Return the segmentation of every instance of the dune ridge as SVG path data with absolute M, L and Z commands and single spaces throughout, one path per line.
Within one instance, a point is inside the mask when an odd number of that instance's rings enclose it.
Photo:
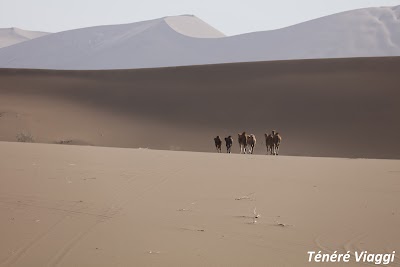
M 20 43 L 37 38 L 50 34 L 46 32 L 30 31 L 25 30 L 13 27 L 11 28 L 1 28 L 0 31 L 0 48 L 1 48 L 9 46 Z
M 256 32 L 227 37 L 198 18 L 189 15 L 170 17 L 128 24 L 99 26 L 66 31 L 49 35 L 42 38 L 0 49 L 0 68 L 30 68 L 43 69 L 86 70 L 148 68 L 241 62 L 328 58 L 368 57 L 400 56 L 400 9 L 396 7 L 381 7 L 355 10 L 332 15 L 276 30 Z

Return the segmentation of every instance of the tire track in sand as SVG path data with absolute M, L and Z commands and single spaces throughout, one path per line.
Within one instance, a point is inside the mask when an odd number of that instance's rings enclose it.
M 88 227 L 82 231 L 81 231 L 76 235 L 62 248 L 61 248 L 49 262 L 46 266 L 59 266 L 59 265 L 62 261 L 77 244 L 91 231 L 100 223 L 103 221 L 97 220 Z

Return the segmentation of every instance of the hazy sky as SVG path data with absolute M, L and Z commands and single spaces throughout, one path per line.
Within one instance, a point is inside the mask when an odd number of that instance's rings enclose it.
M 353 9 L 375 6 L 391 6 L 400 5 L 400 0 L 195 0 L 143 0 L 139 1 L 133 0 L 0 0 L 0 28 L 15 27 L 32 30 L 37 30 L 54 32 L 91 26 L 112 24 L 127 23 L 157 18 L 171 15 L 194 14 L 227 35 L 231 35 L 254 31 L 267 30 L 279 28 L 327 15 Z

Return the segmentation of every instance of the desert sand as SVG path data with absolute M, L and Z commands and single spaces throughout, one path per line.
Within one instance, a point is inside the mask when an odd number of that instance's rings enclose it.
M 309 264 L 307 251 L 338 252 L 400 253 L 400 182 L 400 166 L 399 83 L 400 58 L 361 58 L 356 59 L 307 60 L 230 64 L 152 69 L 101 71 L 62 71 L 11 69 L 0 69 L 0 142 L 0 159 L 0 266 L 289 266 L 364 266 L 353 261 L 348 264 Z M 280 156 L 266 156 L 262 133 L 277 129 L 283 137 Z M 239 155 L 236 134 L 244 130 L 257 136 L 256 155 Z M 234 135 L 233 154 L 215 154 L 213 139 L 216 134 L 223 136 Z M 400 266 L 398 254 L 391 266 Z M 17 143 L 24 134 L 24 139 L 35 143 Z
M 307 251 L 339 252 L 367 250 L 371 253 L 390 253 L 394 250 L 400 252 L 400 210 L 398 204 L 400 200 L 400 162 L 396 160 L 345 159 L 203 153 L 58 145 L 0 142 L 0 266 L 299 266 L 314 266 L 307 262 Z M 315 264 L 315 266 L 365 266 L 353 262 L 346 264 Z M 387 266 L 399 266 L 400 260 L 396 254 L 395 262 Z M 260 216 L 254 224 L 253 210 Z
M 258 139 L 254 153 L 265 154 L 264 133 L 276 129 L 283 137 L 281 155 L 400 159 L 400 106 L 397 101 L 400 97 L 400 57 L 387 58 L 328 59 L 227 64 L 171 68 L 101 71 L 63 71 L 8 69 L 0 69 L 0 141 L 17 141 L 16 136 L 22 133 L 32 135 L 35 143 L 64 143 L 85 145 L 211 152 L 215 151 L 213 139 L 217 134 L 222 137 L 233 135 L 234 141 L 233 152 L 238 153 L 237 133 L 244 131 L 255 134 Z

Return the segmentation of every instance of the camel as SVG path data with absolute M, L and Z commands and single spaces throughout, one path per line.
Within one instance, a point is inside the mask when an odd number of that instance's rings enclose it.
M 225 138 L 226 147 L 227 149 L 227 153 L 231 153 L 231 148 L 233 144 L 233 138 L 230 136 L 229 136 Z
M 281 135 L 280 137 L 279 133 L 274 130 L 272 131 L 273 141 L 273 153 L 274 155 L 278 155 L 279 153 L 279 147 L 282 140 Z
M 215 139 L 214 137 L 215 145 L 216 149 L 218 153 L 221 153 L 221 150 L 222 142 L 219 136 L 218 135 Z
M 245 132 L 241 133 L 243 134 L 238 133 L 238 141 L 240 149 L 240 154 L 244 154 L 246 153 L 247 141 L 247 136 Z
M 256 142 L 256 138 L 254 134 L 251 134 L 246 137 L 247 139 L 247 153 L 252 154 L 253 154 L 254 149 Z
M 268 154 L 269 152 L 272 156 L 273 150 L 273 138 L 272 134 L 265 134 L 265 139 L 267 151 L 267 156 Z

